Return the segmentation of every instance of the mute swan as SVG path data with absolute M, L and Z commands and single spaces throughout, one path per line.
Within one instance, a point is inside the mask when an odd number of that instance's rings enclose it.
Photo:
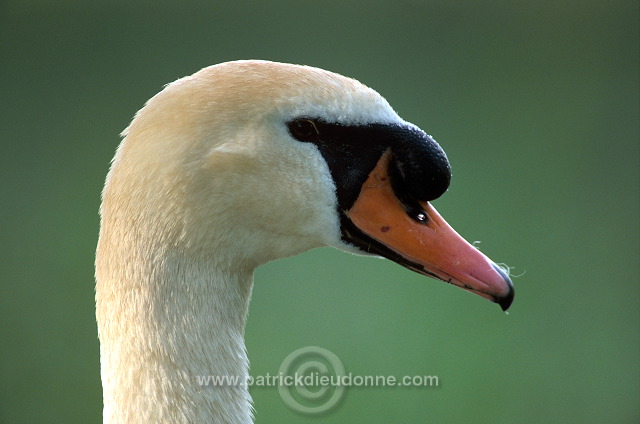
M 315 247 L 330 245 L 349 252 L 384 256 L 414 271 L 454 284 L 497 303 L 506 311 L 514 297 L 510 279 L 490 260 L 456 234 L 428 202 L 446 192 L 451 171 L 445 154 L 434 140 L 417 127 L 401 119 L 378 93 L 354 80 L 316 68 L 263 61 L 238 61 L 215 65 L 169 84 L 135 115 L 114 158 L 104 187 L 96 265 L 96 296 L 105 423 L 252 423 L 251 399 L 246 387 L 199 387 L 195 375 L 248 376 L 244 330 L 255 268 L 268 261 L 294 255 Z

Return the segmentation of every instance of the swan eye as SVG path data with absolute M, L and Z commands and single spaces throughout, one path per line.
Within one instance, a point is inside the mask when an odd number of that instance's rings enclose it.
M 301 119 L 299 120 L 295 120 L 288 124 L 289 130 L 292 136 L 298 140 L 308 142 L 313 142 L 318 140 L 319 132 L 316 124 L 314 121 L 306 119 Z

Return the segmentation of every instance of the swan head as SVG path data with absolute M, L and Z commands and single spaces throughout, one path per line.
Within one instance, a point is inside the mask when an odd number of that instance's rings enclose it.
M 254 267 L 269 260 L 294 255 L 315 247 L 331 246 L 354 253 L 383 256 L 420 273 L 448 282 L 500 304 L 506 311 L 513 298 L 513 288 L 507 275 L 490 260 L 455 233 L 429 203 L 447 191 L 451 175 L 447 157 L 436 141 L 416 126 L 401 119 L 381 95 L 353 79 L 316 68 L 263 61 L 235 61 L 212 66 L 167 85 L 139 111 L 125 132 L 108 177 L 102 204 L 103 233 L 127 220 L 131 229 L 118 235 L 130 245 L 149 246 L 155 251 L 172 252 L 216 263 L 218 267 Z

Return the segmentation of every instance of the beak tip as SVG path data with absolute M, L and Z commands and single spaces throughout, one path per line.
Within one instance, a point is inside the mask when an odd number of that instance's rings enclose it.
M 497 299 L 497 302 L 500 306 L 502 310 L 506 312 L 508 310 L 512 303 L 514 298 L 514 291 L 512 285 L 507 295 L 503 297 Z
M 493 262 L 492 266 L 496 272 L 500 275 L 506 284 L 508 288 L 507 294 L 497 297 L 495 302 L 499 304 L 503 311 L 507 311 L 511 305 L 514 299 L 515 291 L 512 282 L 507 274 L 497 265 Z

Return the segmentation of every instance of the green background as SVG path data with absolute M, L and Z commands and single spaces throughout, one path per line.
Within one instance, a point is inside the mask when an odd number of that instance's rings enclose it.
M 329 248 L 268 264 L 258 270 L 246 336 L 253 374 L 276 373 L 284 357 L 301 346 L 319 345 L 335 353 L 352 373 L 362 375 L 438 375 L 438 388 L 352 388 L 336 409 L 322 416 L 306 417 L 286 408 L 274 387 L 253 389 L 258 423 L 432 422 L 437 423 L 636 423 L 640 419 L 639 196 L 638 2 L 632 1 L 342 1 L 128 2 L 4 0 L 0 5 L 1 264 L 0 269 L 0 423 L 87 423 L 100 421 L 101 405 L 98 346 L 93 303 L 93 256 L 97 239 L 99 194 L 120 133 L 143 103 L 165 84 L 208 65 L 232 59 L 258 58 L 314 65 L 356 78 L 383 94 L 402 117 L 434 135 L 447 152 L 454 170 L 452 187 L 434 205 L 458 231 L 496 261 L 513 266 L 516 300 L 508 316 L 482 298 L 412 273 L 388 261 L 352 256 Z

